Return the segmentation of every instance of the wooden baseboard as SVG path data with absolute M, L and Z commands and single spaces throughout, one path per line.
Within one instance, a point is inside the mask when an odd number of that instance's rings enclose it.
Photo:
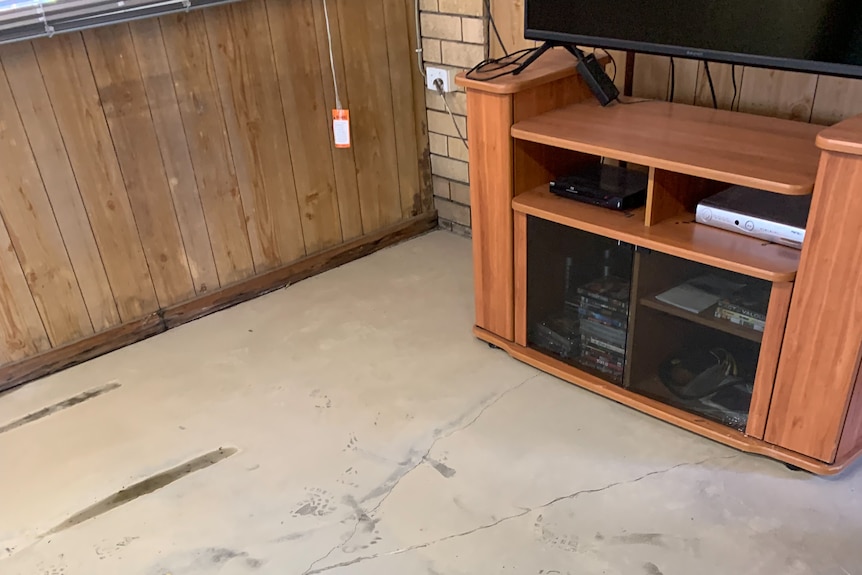
M 607 382 L 529 348 L 507 340 L 475 325 L 473 332 L 476 337 L 505 351 L 514 358 L 554 376 L 642 412 L 692 432 L 745 452 L 762 455 L 819 475 L 834 475 L 844 470 L 860 455 L 859 451 L 836 463 L 829 464 L 746 435 L 722 425 L 672 407 Z
M 0 392 L 10 389 L 158 334 L 188 322 L 227 308 L 350 262 L 433 229 L 437 226 L 437 212 L 429 212 L 393 226 L 304 258 L 280 268 L 220 289 L 189 301 L 169 307 L 147 317 L 120 325 L 91 336 L 14 363 L 0 367 Z

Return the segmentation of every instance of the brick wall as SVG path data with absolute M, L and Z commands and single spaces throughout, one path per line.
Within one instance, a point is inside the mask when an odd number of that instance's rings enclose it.
M 426 65 L 464 70 L 473 66 L 485 58 L 487 50 L 487 27 L 485 19 L 484 0 L 420 0 L 422 45 Z M 468 150 L 461 141 L 437 91 L 426 90 L 426 97 L 435 203 L 439 214 L 440 226 L 465 235 L 470 235 L 470 208 L 468 162 Z M 462 132 L 466 138 L 466 94 L 460 89 L 445 96 Z

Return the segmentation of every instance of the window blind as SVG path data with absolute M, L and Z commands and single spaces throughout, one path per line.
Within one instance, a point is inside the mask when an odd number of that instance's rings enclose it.
M 236 0 L 0 0 L 0 44 L 49 36 L 56 34 L 171 13 L 184 11 L 232 2 Z

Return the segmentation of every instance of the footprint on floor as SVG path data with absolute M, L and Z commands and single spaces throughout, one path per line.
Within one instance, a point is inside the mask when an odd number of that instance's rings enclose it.
M 358 475 L 358 471 L 352 466 L 344 470 L 341 475 L 336 481 L 336 483 L 350 487 L 355 488 L 359 487 L 358 484 L 351 480 L 354 476 Z
M 313 516 L 320 517 L 325 516 L 335 511 L 336 507 L 332 505 L 332 497 L 326 490 L 315 488 L 306 489 L 306 498 L 297 504 L 297 508 L 292 512 L 292 516 L 296 517 L 303 516 Z
M 546 526 L 544 520 L 543 515 L 539 514 L 534 523 L 534 530 L 538 539 L 546 544 L 568 552 L 577 552 L 579 548 L 579 538 L 575 536 L 570 536 L 566 534 L 555 533 L 552 529 Z
M 348 443 L 342 451 L 356 451 L 358 448 L 358 440 L 355 435 L 351 433 L 348 439 Z
M 264 565 L 266 561 L 249 555 L 247 552 L 224 547 L 210 547 L 187 550 L 179 550 L 162 559 L 147 572 L 148 575 L 196 575 L 204 573 L 221 573 L 225 569 L 230 569 L 232 573 L 254 573 Z M 229 563 L 231 567 L 227 567 Z

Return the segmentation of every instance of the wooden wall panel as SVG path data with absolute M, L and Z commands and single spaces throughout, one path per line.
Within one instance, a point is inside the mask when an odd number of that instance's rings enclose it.
M 163 163 L 130 31 L 126 24 L 89 30 L 84 33 L 85 43 L 129 199 L 160 307 L 191 299 L 195 292 Z
M 221 285 L 228 285 L 252 276 L 254 267 L 231 151 L 228 143 L 217 83 L 210 53 L 203 12 L 192 12 L 188 14 L 161 18 L 161 27 L 192 162 L 208 227 L 209 236 Z
M 300 219 L 290 153 L 278 84 L 271 39 L 263 0 L 248 0 L 205 11 L 208 34 L 238 181 L 246 217 L 249 238 L 256 272 L 272 269 L 305 255 L 302 225 Z
M 182 126 L 182 120 L 159 21 L 155 19 L 145 19 L 129 23 L 142 80 L 149 104 L 149 108 L 174 206 L 189 268 L 196 293 L 200 294 L 219 287 L 220 283 L 203 208 L 192 163 L 185 132 L 177 128 Z
M 509 53 L 522 49 L 537 46 L 536 42 L 524 39 L 524 0 L 492 0 L 490 4 L 492 13 L 501 37 Z M 490 57 L 502 57 L 504 53 L 494 33 L 490 30 Z
M 670 59 L 667 57 L 644 54 L 636 54 L 632 93 L 634 97 L 651 99 L 666 100 L 669 95 Z
M 0 221 L 0 339 L 0 361 L 9 362 L 23 359 L 36 353 L 50 349 L 51 343 L 46 333 L 18 260 L 15 250 L 4 224 Z
M 746 68 L 745 75 L 740 94 L 739 111 L 791 119 L 805 122 L 810 121 L 818 79 L 816 75 L 757 68 Z
M 736 97 L 734 100 L 733 77 L 734 66 L 718 63 L 711 63 L 709 67 L 713 81 L 718 108 L 727 110 L 738 109 L 739 99 L 745 68 L 740 66 L 735 67 L 737 87 Z M 713 102 L 708 80 L 703 63 L 699 64 L 694 105 L 706 107 L 713 107 Z
M 328 133 L 333 161 L 342 234 L 345 241 L 358 237 L 364 233 L 362 219 L 354 148 L 334 148 L 334 135 L 328 122 Z M 330 62 L 324 11 L 321 2 L 312 1 L 320 71 L 323 87 L 324 101 L 324 110 L 328 115 L 336 106 L 335 91 Z M 341 103 L 346 109 L 350 109 L 350 97 L 346 77 L 341 36 L 338 2 L 328 2 L 332 35 L 333 59 L 336 78 L 338 79 Z M 424 90 L 422 96 L 424 102 Z
M 157 299 L 108 128 L 84 44 L 80 34 L 72 33 L 34 42 L 39 63 L 67 151 L 80 189 L 93 231 L 122 320 L 127 321 L 155 311 L 158 307 Z
M 47 193 L 94 330 L 98 332 L 119 324 L 121 320 L 84 204 L 77 184 L 32 45 L 28 43 L 4 45 L 0 51 L 0 59 L 5 70 L 45 188 Z
M 416 43 L 410 24 L 412 0 L 330 1 L 334 65 L 342 102 L 352 111 L 354 147 L 335 150 L 330 119 L 335 98 L 323 6 L 318 0 L 248 0 L 241 3 L 157 19 L 143 20 L 0 47 L 0 278 L 0 389 L 149 335 L 178 323 L 163 316 L 178 308 L 186 319 L 229 305 L 231 297 L 245 298 L 280 278 L 296 278 L 296 269 L 324 269 L 322 262 L 347 261 L 409 230 L 427 229 L 433 219 L 424 92 L 412 50 Z
M 699 61 L 681 58 L 674 58 L 674 77 L 675 83 L 674 102 L 691 105 L 695 103 L 698 81 L 702 69 L 702 65 Z
M 341 228 L 333 152 L 333 147 L 330 142 L 331 112 L 324 104 L 325 97 L 318 51 L 317 34 L 314 19 L 313 0 L 296 0 L 289 2 L 270 0 L 267 6 L 283 107 L 287 131 L 306 248 L 310 254 L 335 245 L 344 239 Z M 296 34 L 297 29 L 304 30 L 301 34 Z
M 46 192 L 16 107 L 15 102 L 4 72 L 0 68 L 0 154 L 4 167 L 0 172 L 0 209 L 6 222 L 7 229 L 34 301 L 43 320 L 45 329 L 52 345 L 57 345 L 78 339 L 92 333 L 93 329 Z
M 343 52 L 348 90 L 351 94 L 351 119 L 356 161 L 365 167 L 357 173 L 364 233 L 391 225 L 403 216 L 397 171 L 391 167 L 398 165 L 395 132 L 395 118 L 392 106 L 391 80 L 388 67 L 382 64 L 388 61 L 388 54 L 383 7 L 380 3 L 339 0 L 338 5 L 342 45 L 351 47 Z
M 415 112 L 412 87 L 413 81 L 412 69 L 414 64 L 400 55 L 412 53 L 409 37 L 400 31 L 410 29 L 410 24 L 404 0 L 383 0 L 390 81 L 395 122 L 395 135 L 402 214 L 404 218 L 414 217 L 422 211 L 419 169 L 420 158 L 415 129 Z
M 850 117 L 862 114 L 862 80 L 821 76 L 818 81 L 817 89 L 814 100 L 811 121 L 820 124 L 831 125 Z

